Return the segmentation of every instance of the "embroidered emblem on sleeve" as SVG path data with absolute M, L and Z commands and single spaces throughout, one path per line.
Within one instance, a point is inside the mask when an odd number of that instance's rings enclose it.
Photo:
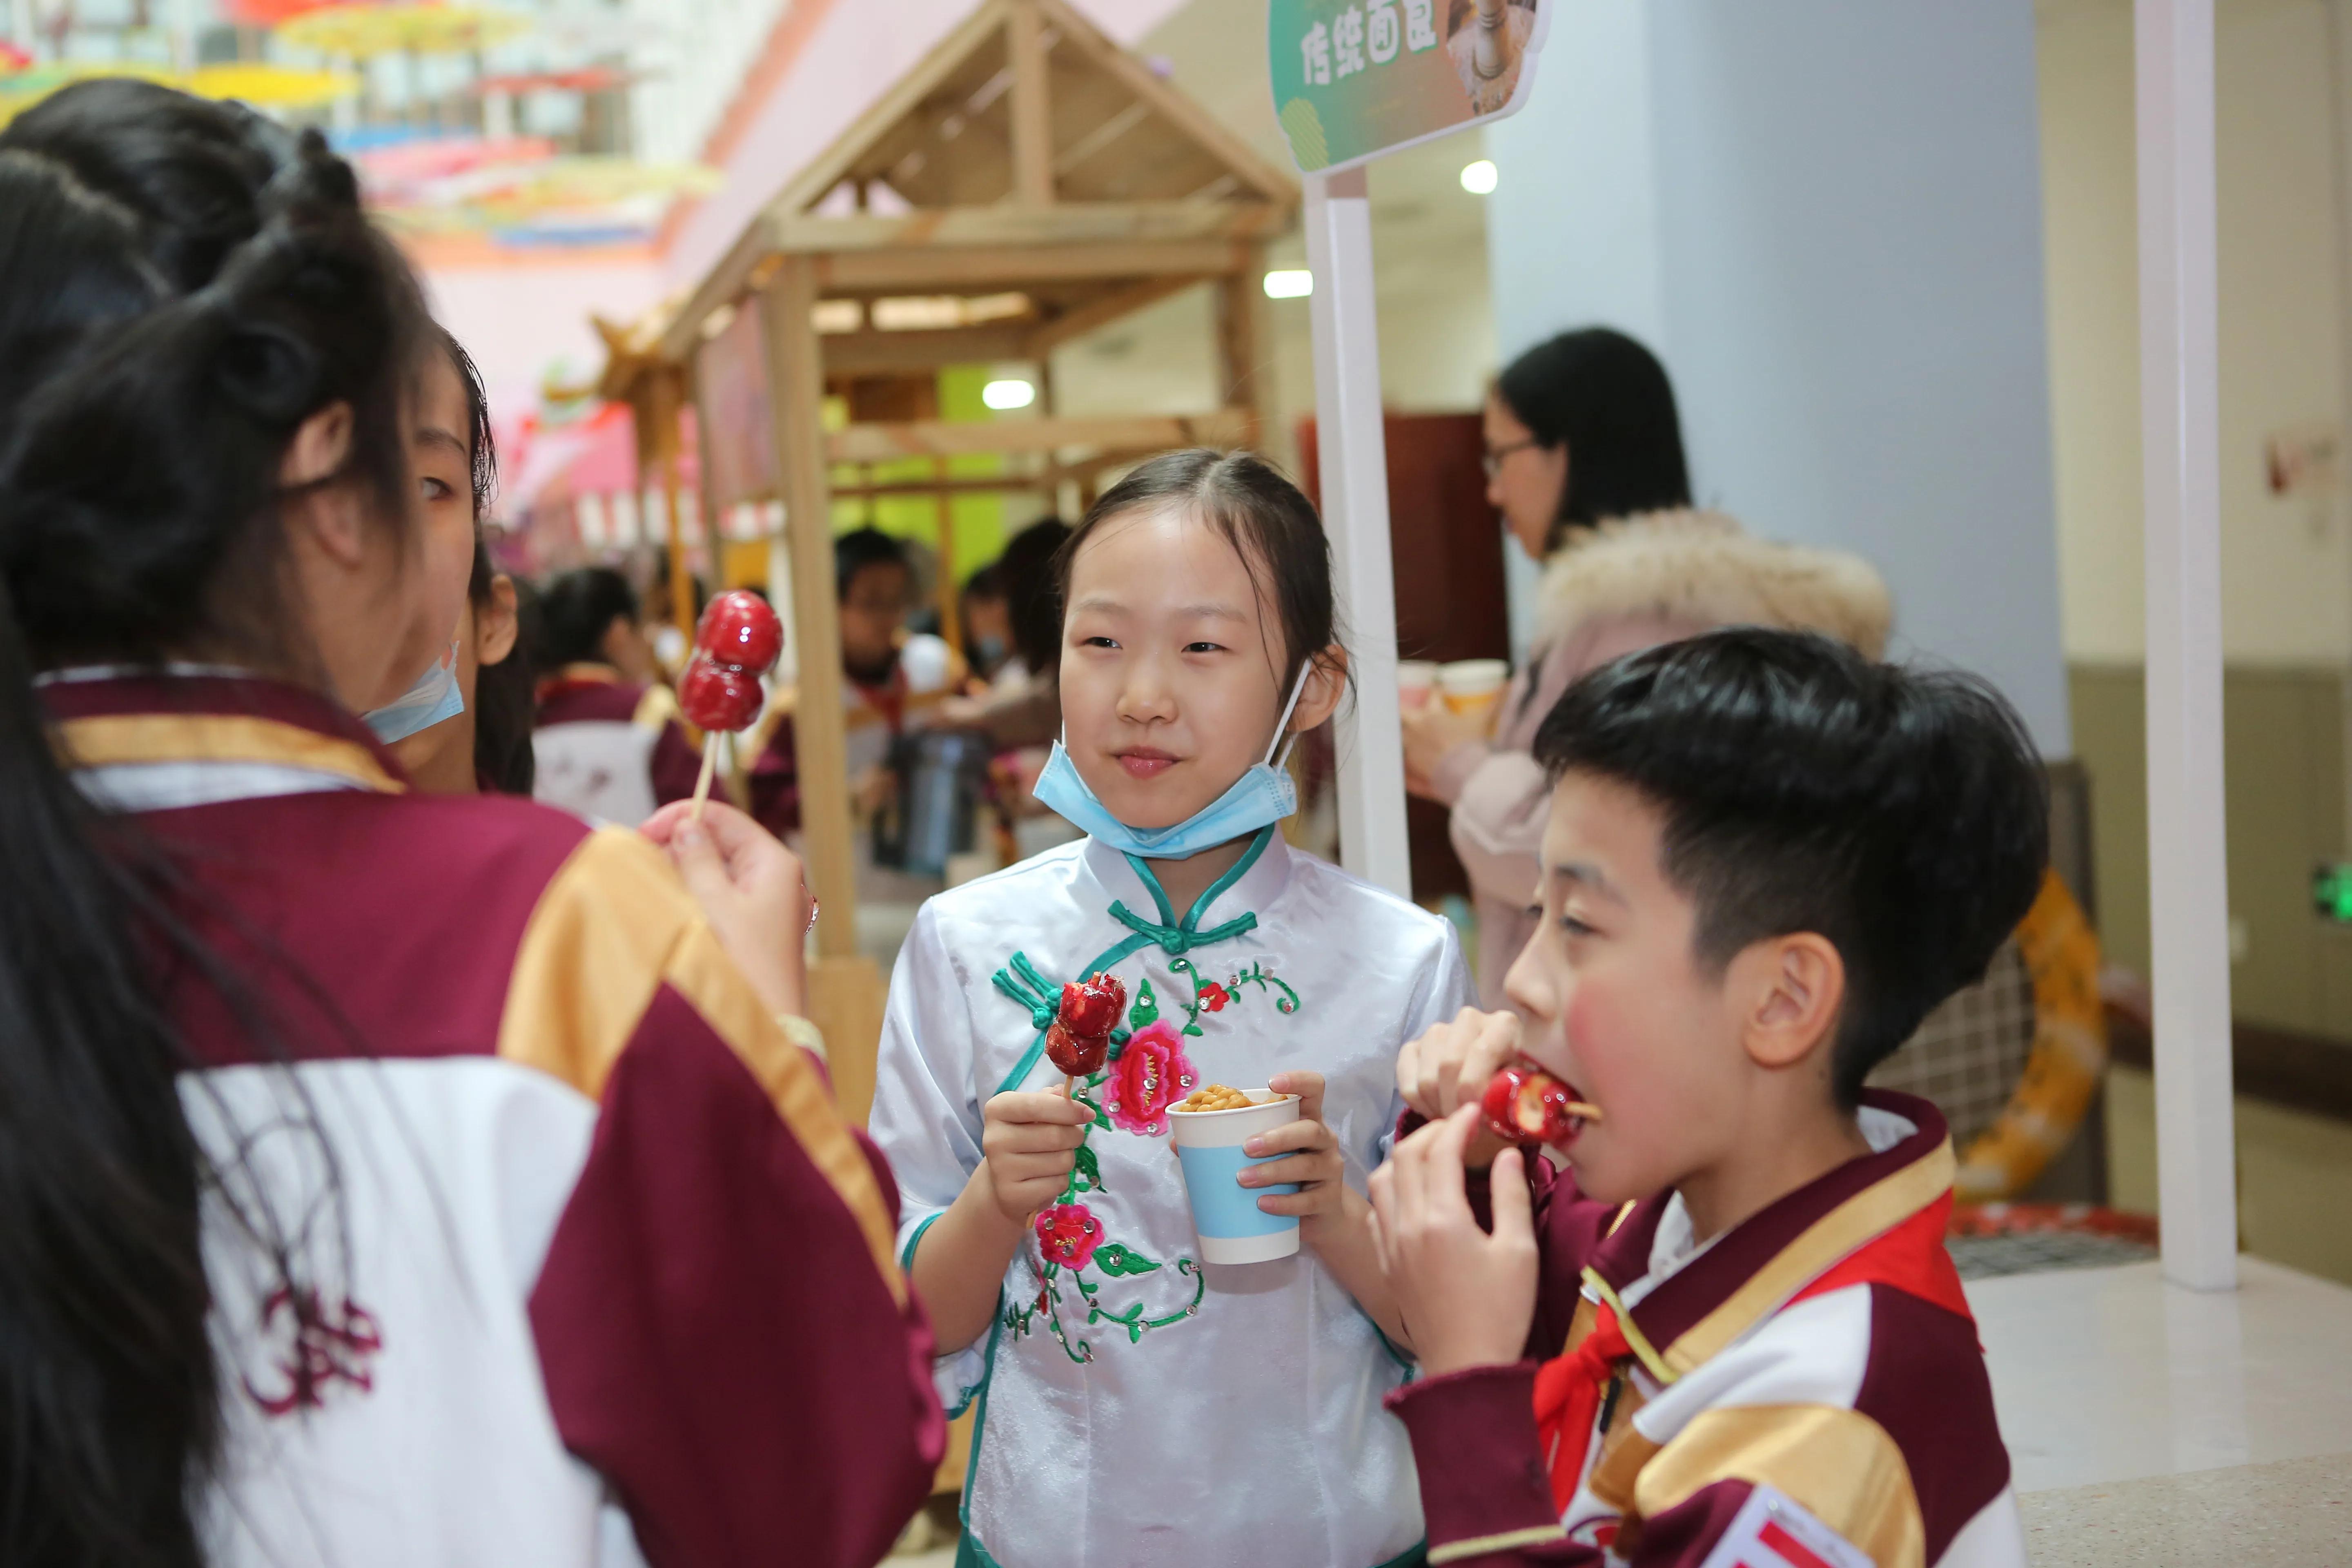
M 1874 1568 L 1872 1558 L 1793 1500 L 1770 1485 L 1758 1484 L 1699 1568 Z

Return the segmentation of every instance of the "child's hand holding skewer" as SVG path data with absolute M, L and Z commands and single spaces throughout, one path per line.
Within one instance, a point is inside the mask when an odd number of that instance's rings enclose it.
M 772 1012 L 799 1014 L 805 1012 L 804 941 L 813 908 L 799 858 L 750 816 L 725 803 L 709 801 L 698 819 L 692 802 L 677 801 L 658 811 L 639 828 L 643 835 L 667 850 L 719 942 Z
M 1400 1093 L 1410 1108 L 1432 1122 L 1443 1121 L 1465 1105 L 1477 1105 L 1494 1076 L 1519 1055 L 1521 1020 L 1513 1012 L 1488 1013 L 1465 1006 L 1453 1021 L 1435 1026 L 1401 1049 L 1396 1068 Z M 1485 1169 L 1508 1143 L 1481 1125 L 1466 1142 L 1465 1158 L 1469 1169 Z
M 1482 1228 L 1468 1201 L 1464 1157 L 1481 1131 L 1482 1113 L 1475 1097 L 1443 1121 L 1433 1121 L 1403 1140 L 1370 1181 L 1374 1236 L 1383 1270 L 1425 1374 L 1434 1376 L 1475 1366 L 1508 1363 L 1521 1358 L 1533 1318 L 1539 1268 L 1524 1159 L 1518 1149 L 1506 1148 L 1493 1159 L 1491 1233 Z
M 1093 1110 L 1059 1090 L 1003 1092 L 983 1104 L 982 1168 L 998 1211 L 1016 1226 L 1025 1228 L 1035 1214 L 1058 1201 L 1066 1185 Z

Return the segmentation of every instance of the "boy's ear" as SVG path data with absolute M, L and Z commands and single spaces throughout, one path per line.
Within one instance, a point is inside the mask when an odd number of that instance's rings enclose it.
M 1778 1069 L 1796 1067 L 1832 1039 L 1843 1001 L 1845 979 L 1843 959 L 1834 944 L 1816 932 L 1797 932 L 1755 943 L 1733 962 L 1744 972 L 1742 992 L 1747 999 L 1741 1042 L 1749 1058 L 1761 1068 Z
M 1349 664 L 1345 647 L 1336 643 L 1311 657 L 1305 682 L 1289 724 L 1288 733 L 1304 734 L 1328 721 L 1336 710 L 1346 691 Z

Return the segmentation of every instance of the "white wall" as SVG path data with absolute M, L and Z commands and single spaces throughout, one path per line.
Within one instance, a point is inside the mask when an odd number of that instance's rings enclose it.
M 2235 664 L 2338 663 L 2352 656 L 2352 572 L 2342 493 L 2275 497 L 2267 489 L 2263 445 L 2272 433 L 2339 429 L 2344 416 L 2345 330 L 2337 230 L 2340 215 L 2330 0 L 2224 0 L 2216 12 L 2222 544 L 2225 655 Z M 2065 653 L 2074 661 L 2137 663 L 2143 654 L 2131 23 L 2129 0 L 2045 0 L 2039 21 L 2053 415 L 2056 437 Z
M 1559 9 L 1530 107 L 1489 136 L 1504 181 L 1491 205 L 1490 256 L 1502 342 L 1514 346 L 1567 326 L 1608 319 L 1646 336 L 1675 373 L 1701 500 L 1724 505 L 1764 534 L 1853 548 L 1879 564 L 1897 597 L 1898 633 L 1908 647 L 1985 673 L 2017 703 L 2047 752 L 2071 748 L 2058 620 L 2031 0 L 1587 0 Z

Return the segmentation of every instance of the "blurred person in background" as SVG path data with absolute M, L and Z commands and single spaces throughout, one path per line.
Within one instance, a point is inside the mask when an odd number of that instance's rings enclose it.
M 534 795 L 592 821 L 635 826 L 664 805 L 692 796 L 699 773 L 700 755 L 683 725 L 675 694 L 661 680 L 652 647 L 639 617 L 637 596 L 619 571 L 586 566 L 557 577 L 540 597 Z
M 915 580 L 901 542 L 869 526 L 841 534 L 834 543 L 844 688 L 846 763 L 856 813 L 864 821 L 888 804 L 896 788 L 888 763 L 897 740 L 930 724 L 966 676 L 965 665 L 942 637 L 907 627 Z M 750 732 L 743 754 L 754 759 L 747 781 L 751 815 L 780 838 L 801 829 L 798 760 L 791 713 L 797 703 L 790 692 L 780 692 Z
M 393 752 L 418 788 L 436 794 L 501 793 L 526 795 L 532 794 L 534 698 L 529 662 L 520 647 L 518 592 L 511 575 L 495 569 L 481 531 L 496 485 L 497 461 L 486 391 L 471 358 L 446 330 L 436 330 L 442 353 L 427 361 L 417 395 L 419 413 L 410 447 L 422 506 L 429 519 L 445 510 L 463 510 L 470 520 L 473 542 L 467 606 L 458 626 L 456 677 L 463 710 L 394 744 Z
M 357 712 L 403 690 L 447 634 L 409 452 L 435 342 L 406 264 L 361 213 L 356 178 L 319 137 L 141 81 L 69 86 L 0 131 L 0 1563 L 96 1564 L 723 1563 L 872 1563 L 929 1487 L 943 1434 L 926 1364 L 929 1338 L 891 1254 L 895 1189 L 795 1044 L 806 898 L 792 858 L 725 808 L 663 847 L 518 800 L 415 793 Z
M 985 692 L 1002 675 L 1018 680 L 1026 673 L 1011 645 L 1011 617 L 1001 563 L 992 563 L 974 571 L 964 583 L 959 598 L 964 651 L 971 670 L 968 684 L 976 692 Z
M 1567 331 L 1524 353 L 1498 375 L 1483 410 L 1489 498 L 1518 547 L 1545 566 L 1533 650 L 1496 708 L 1457 712 L 1438 700 L 1402 715 L 1408 789 L 1451 807 L 1450 837 L 1472 883 L 1478 932 L 1478 980 L 1485 1007 L 1505 1009 L 1504 975 L 1535 928 L 1530 907 L 1549 790 L 1530 749 L 1540 722 L 1575 679 L 1623 655 L 1736 623 L 1823 632 L 1879 657 L 1891 624 L 1891 603 L 1876 571 L 1856 556 L 1757 541 L 1722 513 L 1695 511 L 1674 391 L 1664 368 L 1643 344 L 1609 328 Z

